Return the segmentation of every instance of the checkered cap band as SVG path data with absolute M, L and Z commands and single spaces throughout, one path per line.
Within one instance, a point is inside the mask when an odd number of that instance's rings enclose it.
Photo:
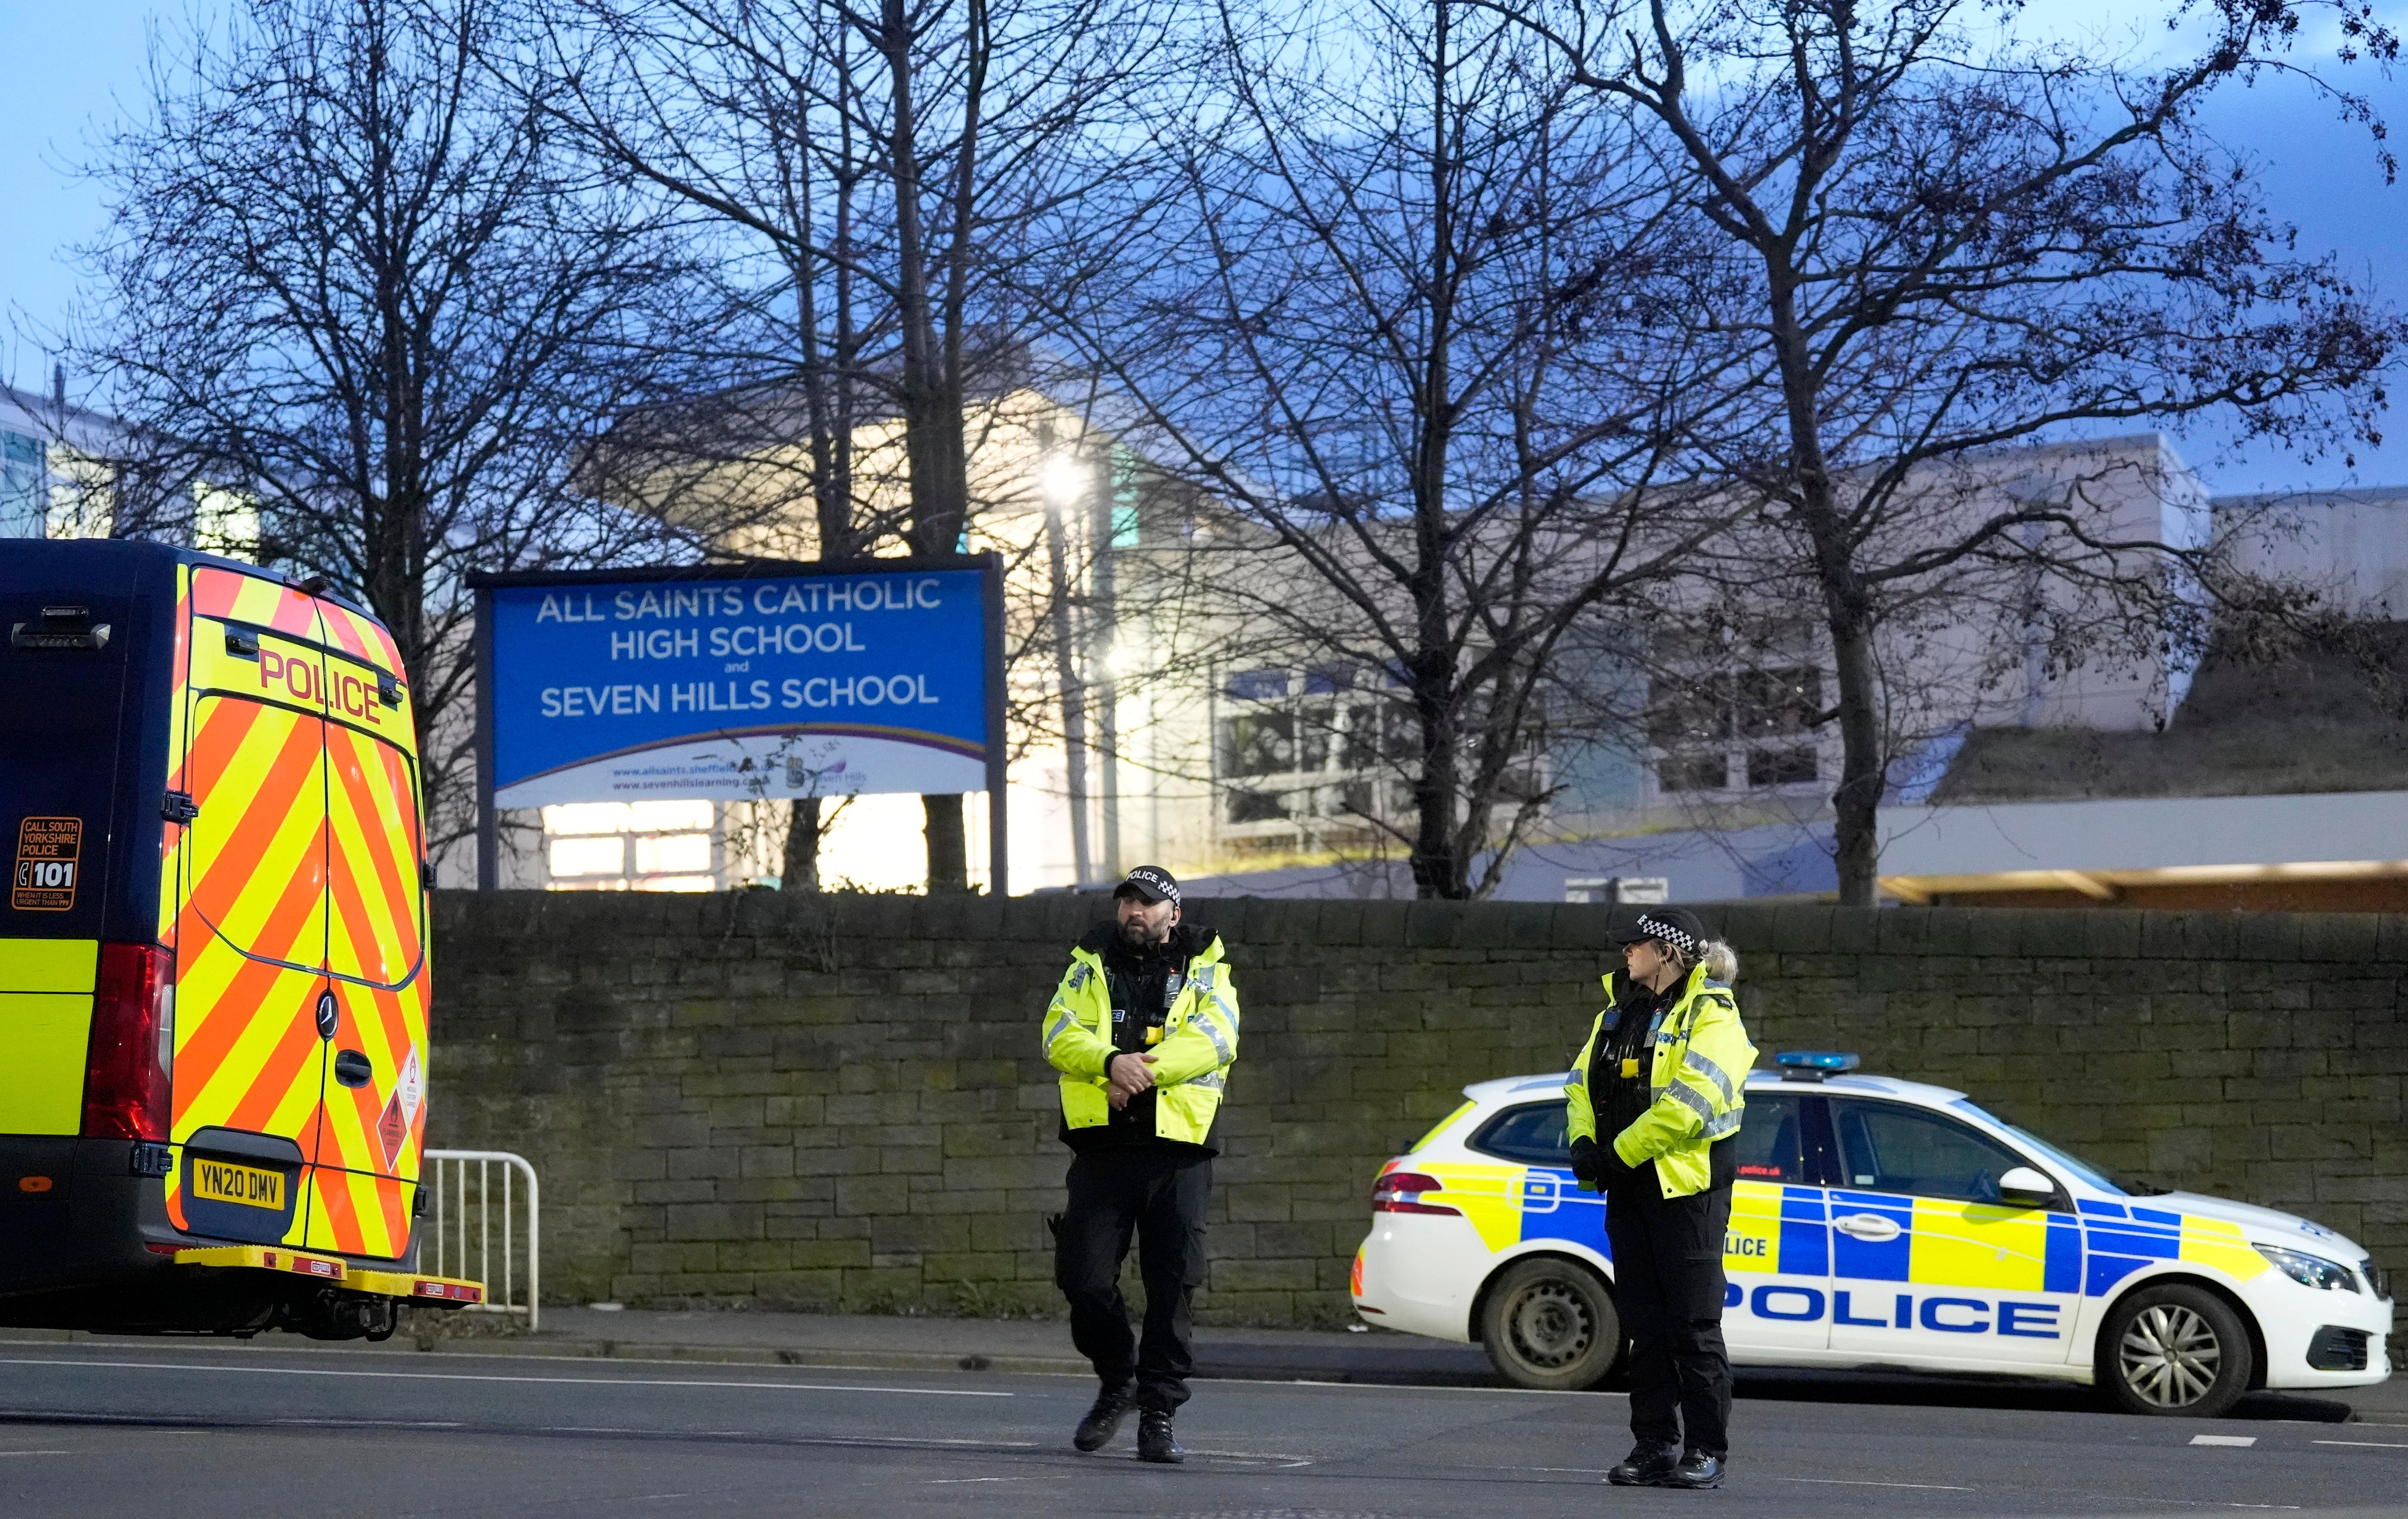
M 1639 933 L 1669 944 L 1685 955 L 1694 955 L 1698 950 L 1698 940 L 1691 935 L 1672 924 L 1647 914 L 1641 914 L 1637 921 L 1636 926 Z

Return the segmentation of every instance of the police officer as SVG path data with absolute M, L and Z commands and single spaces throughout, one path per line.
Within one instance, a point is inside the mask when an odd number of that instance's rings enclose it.
M 1695 915 L 1678 908 L 1649 908 L 1617 939 L 1625 967 L 1603 977 L 1607 1002 L 1577 1058 L 1567 1091 L 1573 1172 L 1584 1187 L 1604 1192 L 1617 1301 L 1630 1349 L 1632 1453 L 1608 1473 L 1612 1484 L 1706 1488 L 1720 1485 L 1727 1459 L 1731 1383 L 1721 1322 L 1726 1288 L 1722 1259 L 1736 1166 L 1733 1145 L 1742 1113 L 1742 1083 L 1756 1058 L 1728 984 L 1737 966 L 1728 947 L 1712 939 Z
M 1204 1243 L 1217 1114 L 1238 1048 L 1240 1013 L 1222 941 L 1211 930 L 1182 924 L 1180 888 L 1168 870 L 1147 865 L 1131 870 L 1114 893 L 1115 918 L 1098 924 L 1079 941 L 1044 1020 L 1042 1041 L 1048 1061 L 1061 1072 L 1062 1139 L 1071 1149 L 1067 1210 L 1054 1223 L 1057 1283 L 1068 1302 L 1073 1344 L 1096 1369 L 1102 1390 L 1073 1435 L 1078 1451 L 1095 1452 L 1111 1440 L 1132 1405 L 1140 1410 L 1139 1457 L 1149 1462 L 1177 1463 L 1185 1455 L 1174 1439 L 1172 1414 L 1189 1397 L 1192 1296 L 1205 1275 Z M 1135 1232 L 1146 1300 L 1141 1343 L 1133 1334 L 1118 1280 Z

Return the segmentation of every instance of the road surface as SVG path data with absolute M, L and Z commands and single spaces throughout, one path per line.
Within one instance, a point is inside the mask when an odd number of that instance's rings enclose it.
M 1673 1512 L 1889 1515 L 2160 1514 L 2212 1512 L 2398 1512 L 2408 1503 L 2408 1425 L 2346 1422 L 2338 1404 L 2258 1398 L 2250 1419 L 2143 1420 L 2096 1412 L 2078 1396 L 1751 1376 L 1738 1409 L 1731 1481 L 1719 1495 L 1605 1489 L 1602 1472 L 1627 1450 L 1624 1397 L 1465 1388 L 1204 1382 L 1178 1425 L 1191 1461 L 1174 1469 L 1134 1462 L 1132 1418 L 1114 1451 L 1084 1457 L 1067 1446 L 1093 1384 L 1063 1376 L 916 1373 L 246 1347 L 162 1341 L 0 1345 L 0 1512 L 9 1515 L 176 1514 L 177 1519 L 270 1519 L 285 1515 L 621 1515 L 724 1514 L 1327 1516 L 1525 1516 Z

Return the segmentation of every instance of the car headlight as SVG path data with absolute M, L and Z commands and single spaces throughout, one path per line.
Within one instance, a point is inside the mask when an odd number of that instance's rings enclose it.
M 2301 1252 L 2259 1243 L 2253 1246 L 2263 1257 L 2295 1282 L 2314 1287 L 2358 1292 L 2359 1287 L 2353 1274 L 2341 1264 Z

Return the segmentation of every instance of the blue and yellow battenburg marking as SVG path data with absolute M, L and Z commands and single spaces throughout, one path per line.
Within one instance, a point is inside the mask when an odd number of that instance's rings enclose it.
M 2085 1290 L 2089 1297 L 2109 1296 L 2123 1279 L 2155 1263 L 2172 1260 L 2208 1266 L 2238 1280 L 2249 1280 L 2272 1267 L 2250 1244 L 2240 1226 L 2226 1221 L 2131 1204 L 2085 1198 L 2076 1202 L 2086 1229 L 2088 1256 Z
M 1990 1326 L 1994 1304 L 1969 1299 L 1868 1292 L 1853 1283 L 2107 1297 L 2134 1272 L 2164 1260 L 2208 1266 L 2235 1280 L 2248 1280 L 2270 1268 L 2237 1225 L 2212 1218 L 2091 1199 L 2078 1200 L 2080 1214 L 1744 1180 L 1736 1182 L 1723 1260 L 1727 1275 L 1829 1278 L 1835 1297 L 1795 1286 L 1730 1283 L 1728 1305 L 1784 1321 L 1831 1316 L 1842 1325 L 1977 1332 Z M 1415 1164 L 1443 1188 L 1426 1197 L 1459 1211 L 1493 1254 L 1519 1242 L 1577 1243 L 1611 1260 L 1603 1197 L 1582 1190 L 1568 1170 L 1502 1165 Z M 1995 1320 L 2000 1333 L 2057 1334 L 2053 1309 L 2006 1304 L 2015 1310 Z M 1832 1226 L 1832 1218 L 1866 1214 L 1886 1217 L 1899 1226 L 1893 1239 L 1869 1240 Z

